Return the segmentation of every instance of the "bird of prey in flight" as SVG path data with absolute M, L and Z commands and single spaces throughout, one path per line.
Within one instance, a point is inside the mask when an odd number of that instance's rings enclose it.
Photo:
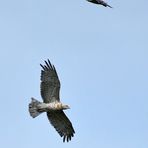
M 89 2 L 96 4 L 103 5 L 104 7 L 108 7 L 113 8 L 104 1 L 102 0 L 86 0 Z
M 52 126 L 54 127 L 61 137 L 63 137 L 63 142 L 67 141 L 67 142 L 71 140 L 71 139 L 74 135 L 75 132 L 71 122 L 70 121 L 63 111 L 64 110 L 69 109 L 69 106 L 64 104 L 60 102 L 60 94 L 59 96 L 60 88 L 60 81 L 57 74 L 55 67 L 51 64 L 49 60 L 47 61 L 45 61 L 45 65 L 39 65 L 42 67 L 41 74 L 41 85 L 40 85 L 42 100 L 43 98 L 43 102 L 41 102 L 33 98 L 31 98 L 32 100 L 30 104 L 29 105 L 29 111 L 30 115 L 34 118 L 41 114 L 41 113 L 46 112 L 47 114 L 47 116 Z

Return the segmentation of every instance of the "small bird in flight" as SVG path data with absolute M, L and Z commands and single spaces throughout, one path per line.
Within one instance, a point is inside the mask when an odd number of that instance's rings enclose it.
M 71 140 L 71 139 L 74 135 L 75 132 L 73 128 L 72 124 L 68 118 L 63 111 L 70 108 L 69 106 L 64 104 L 60 102 L 60 94 L 59 96 L 60 88 L 60 81 L 57 74 L 55 67 L 51 64 L 49 60 L 47 61 L 45 61 L 45 65 L 39 65 L 42 67 L 41 74 L 41 86 L 40 84 L 41 90 L 41 94 L 43 101 L 43 103 L 33 98 L 31 98 L 32 100 L 30 104 L 29 105 L 29 111 L 30 115 L 34 118 L 41 114 L 41 113 L 46 112 L 47 114 L 47 116 L 50 122 L 54 127 L 61 137 L 63 137 L 63 142 L 67 141 L 67 142 Z
M 104 7 L 108 7 L 113 8 L 104 1 L 102 0 L 86 0 L 89 2 L 96 4 L 103 5 Z

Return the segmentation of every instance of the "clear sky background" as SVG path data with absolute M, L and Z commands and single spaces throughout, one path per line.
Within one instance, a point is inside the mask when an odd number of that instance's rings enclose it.
M 84 0 L 63 0 L 59 1 L 43 0 L 0 0 L 0 62 L 1 74 L 0 83 L 1 87 L 0 100 L 0 147 L 5 148 L 29 148 L 33 147 L 38 148 L 42 147 L 47 148 L 81 148 L 83 147 L 88 148 L 92 147 L 103 148 L 148 148 L 148 7 L 148 0 L 137 1 L 133 0 L 127 1 L 122 1 L 108 0 L 107 3 L 114 7 L 113 9 L 107 8 L 89 3 Z M 56 68 L 62 85 L 61 90 L 61 98 L 62 102 L 70 105 L 71 109 L 65 112 L 72 122 L 76 132 L 75 137 L 68 143 L 63 143 L 61 138 L 49 123 L 45 113 L 34 119 L 29 116 L 28 109 L 28 104 L 32 96 L 41 101 L 40 90 L 40 73 L 41 67 L 38 65 L 45 62 L 43 61 L 49 58 Z

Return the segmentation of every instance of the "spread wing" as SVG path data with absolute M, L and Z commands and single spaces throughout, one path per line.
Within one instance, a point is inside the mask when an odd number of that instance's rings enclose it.
M 108 7 L 113 8 L 111 6 L 107 4 L 104 0 L 86 0 L 95 4 L 103 5 L 104 7 Z
M 47 115 L 50 122 L 54 127 L 61 137 L 63 137 L 63 141 L 64 143 L 66 139 L 67 142 L 71 140 L 71 139 L 74 135 L 75 132 L 73 128 L 72 124 L 65 114 L 62 110 L 58 110 L 60 111 L 48 112 L 47 111 Z
M 40 63 L 40 65 L 43 69 L 41 71 L 41 95 L 44 102 L 45 103 L 50 103 L 55 101 L 59 101 L 60 100 L 59 96 L 60 86 L 60 82 L 55 68 L 54 65 L 51 64 L 49 60 L 47 61 L 45 61 L 45 65 L 41 65 Z

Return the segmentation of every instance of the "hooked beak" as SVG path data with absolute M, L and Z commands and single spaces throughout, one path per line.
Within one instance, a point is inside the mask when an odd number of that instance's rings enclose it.
M 69 109 L 71 108 L 67 105 L 65 105 L 64 104 L 63 109 Z

